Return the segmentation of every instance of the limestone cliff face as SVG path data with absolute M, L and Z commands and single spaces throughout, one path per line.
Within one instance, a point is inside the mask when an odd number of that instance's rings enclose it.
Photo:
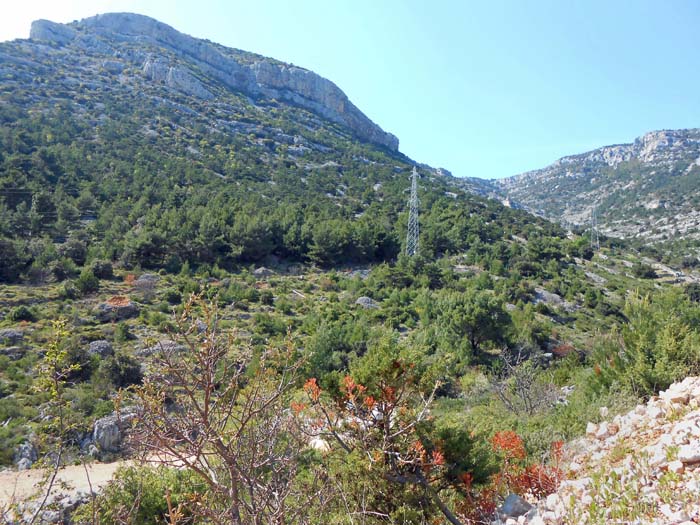
M 393 135 L 384 131 L 360 111 L 334 83 L 308 70 L 257 56 L 252 60 L 242 60 L 222 47 L 181 33 L 169 26 L 146 16 L 123 13 L 112 13 L 95 16 L 69 25 L 56 24 L 42 19 L 32 24 L 30 38 L 39 41 L 46 41 L 63 46 L 73 44 L 89 44 L 91 35 L 99 37 L 100 43 L 141 42 L 165 48 L 195 66 L 202 72 L 230 89 L 256 96 L 260 95 L 293 103 L 317 113 L 334 122 L 346 126 L 362 139 L 384 146 L 393 151 L 398 151 L 398 139 Z M 205 100 L 214 96 L 187 68 L 172 66 L 157 57 L 147 57 L 141 66 L 148 77 Z

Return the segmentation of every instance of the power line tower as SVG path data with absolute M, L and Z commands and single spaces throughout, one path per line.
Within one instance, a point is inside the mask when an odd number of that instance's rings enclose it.
M 591 232 L 590 241 L 591 249 L 597 252 L 600 250 L 599 233 L 597 223 L 597 209 L 594 207 L 591 212 Z
M 409 211 L 408 228 L 406 244 L 406 254 L 409 256 L 413 256 L 418 252 L 419 231 L 418 208 L 419 202 L 417 192 L 417 184 L 418 174 L 416 168 L 414 167 L 412 172 L 411 185 L 411 193 L 409 201 Z

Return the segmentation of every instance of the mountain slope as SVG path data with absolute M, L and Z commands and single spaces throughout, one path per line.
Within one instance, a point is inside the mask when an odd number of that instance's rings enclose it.
M 263 260 L 270 257 L 329 265 L 383 261 L 397 257 L 405 230 L 408 177 L 414 162 L 397 151 L 398 140 L 369 121 L 335 85 L 311 72 L 270 59 L 188 37 L 148 17 L 112 13 L 65 25 L 42 21 L 33 23 L 31 39 L 0 43 L 0 253 L 7 262 L 0 273 L 0 279 L 13 280 L 35 269 L 40 279 L 50 263 L 69 258 L 80 266 L 86 259 L 105 258 L 125 265 L 176 270 L 182 265 L 217 264 L 224 267 Z M 562 231 L 544 221 L 533 221 L 524 213 L 511 211 L 461 189 L 454 178 L 442 171 L 420 165 L 424 254 L 430 255 L 466 249 L 475 237 L 491 244 L 511 231 L 540 230 L 561 238 Z
M 565 157 L 546 168 L 525 173 L 493 182 L 511 199 L 537 213 L 554 220 L 577 225 L 590 224 L 591 211 L 596 208 L 599 227 L 602 232 L 611 236 L 628 238 L 639 237 L 649 241 L 663 241 L 681 235 L 687 238 L 700 239 L 700 214 L 697 210 L 700 199 L 700 129 L 654 131 L 646 134 L 629 144 L 607 146 L 582 154 Z

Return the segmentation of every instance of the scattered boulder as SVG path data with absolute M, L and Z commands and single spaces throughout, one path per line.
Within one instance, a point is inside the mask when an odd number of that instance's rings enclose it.
M 12 360 L 16 360 L 21 359 L 24 355 L 25 351 L 21 347 L 15 346 L 11 346 L 4 348 L 0 348 L 0 355 L 6 356 Z
M 172 353 L 181 352 L 187 348 L 183 345 L 171 340 L 162 340 L 151 346 L 144 348 L 136 353 L 140 356 L 149 356 L 157 353 L 164 352 Z
M 105 340 L 98 340 L 90 342 L 88 349 L 88 355 L 98 355 L 101 357 L 107 357 L 114 354 L 114 350 L 112 345 L 109 341 Z
M 16 466 L 17 470 L 28 470 L 32 467 L 33 463 L 33 462 L 26 458 L 22 458 L 16 462 Z
M 329 452 L 331 448 L 328 442 L 321 438 L 315 437 L 309 441 L 309 446 L 314 449 L 322 453 Z
M 21 330 L 8 328 L 0 330 L 0 342 L 2 343 L 14 345 L 21 343 L 24 337 L 24 332 Z
M 146 286 L 153 287 L 159 282 L 160 278 L 157 274 L 149 273 L 145 273 L 140 276 L 134 281 L 134 286 Z
M 31 442 L 27 441 L 19 445 L 16 450 L 14 455 L 15 463 L 19 471 L 29 469 L 38 458 L 38 453 L 35 446 Z
M 136 414 L 134 408 L 122 410 L 120 413 L 115 412 L 108 416 L 96 420 L 93 429 L 92 439 L 95 445 L 100 452 L 119 452 L 124 435 L 124 431 L 134 419 Z
M 371 298 L 366 296 L 360 296 L 355 302 L 355 304 L 363 308 L 368 309 L 379 309 L 379 304 Z
M 97 306 L 97 317 L 100 322 L 107 322 L 120 321 L 138 316 L 139 312 L 139 307 L 126 296 L 115 296 Z
M 113 60 L 105 60 L 102 64 L 103 69 L 109 72 L 114 74 L 118 74 L 122 72 L 124 68 L 124 64 L 121 62 Z
M 564 300 L 560 295 L 546 290 L 540 287 L 536 287 L 534 290 L 534 304 L 543 303 L 554 307 L 558 307 L 568 312 L 572 312 L 576 310 L 576 305 Z
M 695 442 L 687 445 L 683 445 L 679 448 L 678 455 L 678 460 L 685 464 L 691 464 L 700 463 L 700 441 L 695 440 Z
M 508 517 L 518 517 L 527 514 L 533 507 L 533 506 L 517 494 L 511 493 L 506 498 L 504 502 L 498 510 L 498 514 Z
M 254 276 L 259 278 L 268 277 L 274 275 L 273 271 L 265 267 L 259 267 L 254 270 L 253 273 Z
M 690 396 L 690 392 L 681 387 L 681 383 L 676 383 L 669 388 L 665 391 L 661 392 L 659 396 L 665 403 L 669 405 L 674 404 L 686 404 L 688 401 Z

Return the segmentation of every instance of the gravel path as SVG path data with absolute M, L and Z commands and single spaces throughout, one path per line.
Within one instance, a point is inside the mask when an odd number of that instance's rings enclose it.
M 36 492 L 38 483 L 43 479 L 44 471 L 40 469 L 32 469 L 21 471 L 9 471 L 0 472 L 0 509 L 13 501 L 23 501 Z M 82 491 L 88 492 L 90 487 L 84 465 L 71 465 L 60 470 L 55 484 L 52 493 Z M 112 478 L 118 467 L 129 465 L 133 462 L 122 462 L 102 463 L 97 462 L 87 465 L 90 481 L 94 490 L 107 484 Z M 72 488 L 68 490 L 61 488 L 61 482 L 69 483 Z

